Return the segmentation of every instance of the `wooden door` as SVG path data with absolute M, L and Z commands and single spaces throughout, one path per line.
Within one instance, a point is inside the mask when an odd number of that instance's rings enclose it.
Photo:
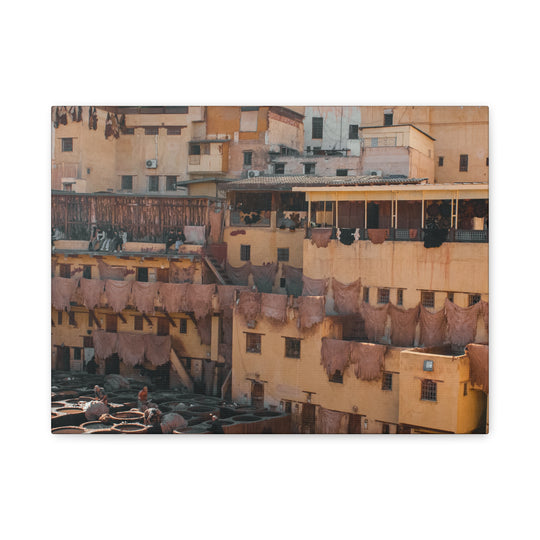
M 63 371 L 70 371 L 70 348 L 63 346 L 57 346 L 56 370 Z
M 118 318 L 116 314 L 107 314 L 106 317 L 106 331 L 109 332 L 117 332 L 118 322 Z
M 170 324 L 168 320 L 162 317 L 157 318 L 158 323 L 157 334 L 159 336 L 164 336 L 169 335 L 170 331 Z
M 259 408 L 264 408 L 264 384 L 253 381 L 251 391 L 251 406 Z
M 302 418 L 301 433 L 310 434 L 315 434 L 315 418 L 316 420 L 315 411 L 315 405 L 307 403 L 303 403 L 302 406 Z
M 362 421 L 362 417 L 361 415 L 353 414 L 349 414 L 349 418 L 348 431 L 349 434 L 358 434 L 362 433 L 361 423 Z
M 158 268 L 157 271 L 157 281 L 160 282 L 168 283 L 169 281 L 169 268 Z

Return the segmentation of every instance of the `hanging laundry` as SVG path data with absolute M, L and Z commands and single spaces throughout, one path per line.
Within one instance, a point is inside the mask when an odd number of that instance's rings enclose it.
M 94 309 L 100 302 L 102 292 L 104 291 L 105 284 L 105 280 L 95 279 L 89 279 L 81 278 L 80 283 L 80 290 L 82 298 L 82 302 L 85 307 L 90 310 Z
M 144 362 L 145 348 L 144 334 L 130 333 L 117 333 L 117 354 L 124 363 L 129 366 L 135 366 Z
M 118 313 L 125 309 L 128 304 L 131 292 L 132 281 L 119 281 L 107 279 L 105 286 L 105 291 L 108 305 L 114 311 Z
M 189 311 L 193 312 L 196 319 L 201 319 L 213 313 L 212 304 L 212 298 L 215 291 L 215 284 L 189 284 L 187 290 L 187 296 Z
M 106 332 L 102 330 L 95 330 L 93 333 L 93 341 L 95 356 L 100 359 L 105 359 L 111 356 L 117 352 L 117 346 L 118 334 L 114 332 Z
M 237 310 L 239 314 L 243 315 L 246 322 L 252 321 L 256 320 L 260 313 L 261 305 L 261 293 L 251 292 L 246 291 L 240 293 L 239 297 L 239 301 Z
M 165 364 L 170 360 L 171 342 L 171 335 L 159 336 L 151 334 L 144 334 L 145 354 L 146 359 L 155 366 L 159 366 Z
M 387 229 L 368 229 L 368 237 L 370 241 L 374 244 L 381 244 L 385 241 L 389 234 L 389 230 Z
M 331 410 L 321 407 L 319 409 L 319 432 L 322 434 L 338 434 L 340 431 L 340 427 L 342 419 L 346 416 L 346 413 L 338 411 Z
M 448 229 L 429 229 L 425 228 L 424 231 L 424 248 L 431 248 L 440 247 L 447 239 L 448 233 Z
M 169 268 L 169 283 L 192 283 L 195 274 L 196 266 L 192 264 L 186 267 L 172 261 L 171 260 Z
M 354 228 L 341 228 L 340 230 L 340 234 L 339 241 L 343 244 L 348 246 L 349 245 L 353 244 L 355 240 L 355 235 L 356 229 Z

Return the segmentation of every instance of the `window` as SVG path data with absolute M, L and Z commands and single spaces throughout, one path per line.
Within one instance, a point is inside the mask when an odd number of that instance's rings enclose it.
M 144 128 L 145 132 L 145 135 L 158 135 L 159 131 L 159 129 L 157 126 L 153 126 L 151 127 L 146 127 Z
M 73 139 L 71 138 L 62 138 L 62 152 L 72 152 L 73 150 Z
M 241 106 L 241 112 L 259 111 L 259 106 Z
M 148 282 L 148 268 L 146 267 L 138 267 L 136 270 L 136 280 L 140 282 Z
M 459 171 L 462 172 L 467 172 L 468 170 L 468 155 L 460 155 Z
M 422 291 L 421 294 L 421 302 L 422 306 L 430 308 L 434 308 L 434 292 L 432 291 Z
M 358 125 L 349 125 L 349 139 L 358 139 L 359 137 L 358 129 Z
M 454 292 L 448 292 L 447 295 L 448 301 L 449 299 L 452 303 L 454 300 Z
M 289 261 L 289 248 L 278 248 L 277 251 L 277 260 L 280 261 Z
M 387 304 L 389 303 L 389 299 L 390 291 L 388 288 L 378 288 L 377 301 L 377 303 L 382 304 Z
M 156 192 L 159 191 L 159 176 L 149 176 L 148 179 L 148 191 L 152 192 Z
M 201 153 L 201 145 L 199 144 L 190 144 L 189 147 L 189 155 L 200 155 Z
M 284 404 L 284 412 L 287 413 L 291 413 L 292 411 L 292 403 L 289 401 L 285 401 Z
M 397 305 L 402 306 L 403 304 L 403 289 L 398 289 L 397 292 Z
M 246 333 L 246 352 L 252 353 L 256 353 L 261 354 L 261 334 Z
M 250 245 L 241 245 L 240 248 L 240 260 L 245 261 L 249 261 L 250 259 Z
M 177 177 L 175 176 L 166 176 L 166 190 L 169 191 L 176 191 L 177 185 Z
M 157 335 L 160 336 L 164 336 L 169 335 L 170 331 L 170 324 L 168 319 L 161 317 L 160 316 L 157 320 Z
M 73 348 L 74 352 L 74 360 L 81 360 L 81 348 L 79 347 L 75 347 Z
M 363 301 L 367 303 L 369 303 L 369 287 L 364 287 L 363 290 Z
M 62 325 L 62 311 L 58 311 L 57 316 L 57 323 L 58 325 Z
M 135 129 L 131 127 L 132 128 L 125 128 L 123 132 L 123 134 L 130 135 L 134 135 L 135 131 Z
M 390 373 L 384 372 L 382 378 L 382 390 L 392 391 L 392 373 Z
M 274 174 L 284 174 L 285 172 L 285 163 L 274 163 Z
M 486 157 L 486 166 L 489 166 L 489 157 Z
M 306 175 L 311 174 L 315 174 L 315 163 L 305 163 L 304 166 L 304 174 Z
M 423 379 L 421 385 L 421 400 L 433 401 L 437 401 L 437 383 L 433 381 L 428 379 Z
M 300 358 L 301 339 L 289 338 L 285 337 L 285 357 L 292 358 Z
M 244 151 L 243 154 L 244 161 L 243 162 L 244 166 L 252 166 L 252 162 L 253 152 L 251 151 Z
M 468 306 L 471 306 L 481 301 L 481 295 L 479 294 L 469 294 L 468 297 Z
M 121 189 L 123 190 L 127 190 L 131 191 L 133 188 L 133 176 L 131 175 L 122 175 L 121 182 Z
M 280 278 L 280 288 L 285 288 L 286 286 L 286 278 Z
M 321 117 L 313 117 L 312 120 L 312 139 L 322 139 L 323 137 L 323 118 Z
M 90 265 L 84 265 L 83 268 L 83 278 L 88 279 L 92 279 L 92 266 Z
M 88 317 L 87 326 L 90 328 L 94 327 L 93 326 L 93 320 L 92 311 L 89 311 L 88 313 Z
M 385 112 L 384 115 L 384 126 L 392 126 L 393 124 L 393 112 Z
M 179 126 L 169 126 L 171 127 L 167 127 L 167 135 L 181 135 L 181 127 Z
M 382 426 L 382 434 L 390 434 L 390 428 L 389 424 L 383 423 Z
M 336 172 L 336 176 L 348 176 L 348 169 L 337 169 Z
M 179 333 L 186 334 L 187 334 L 187 319 L 182 318 L 182 319 L 179 320 Z
M 66 278 L 70 278 L 71 276 L 71 265 L 69 264 L 60 264 L 60 274 L 59 272 L 60 277 Z
M 438 166 L 441 167 L 443 166 L 444 162 L 444 158 L 443 156 L 439 156 L 438 161 Z
M 342 384 L 343 382 L 343 374 L 341 371 L 337 370 L 336 370 L 332 376 L 330 377 L 329 381 L 334 383 L 338 383 Z
M 135 316 L 134 319 L 134 330 L 143 330 L 143 317 L 141 316 Z
M 464 385 L 463 396 L 467 396 L 468 394 L 467 382 L 465 382 Z
M 374 137 L 370 139 L 371 141 L 371 147 L 378 147 L 378 137 Z

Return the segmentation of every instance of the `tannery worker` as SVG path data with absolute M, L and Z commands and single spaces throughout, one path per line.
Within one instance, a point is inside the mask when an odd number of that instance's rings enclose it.
M 142 390 L 138 393 L 138 409 L 143 412 L 147 409 L 148 397 L 148 387 L 144 386 Z
M 108 398 L 104 390 L 104 389 L 97 385 L 95 385 L 94 390 L 96 399 L 103 402 L 106 405 L 108 405 Z

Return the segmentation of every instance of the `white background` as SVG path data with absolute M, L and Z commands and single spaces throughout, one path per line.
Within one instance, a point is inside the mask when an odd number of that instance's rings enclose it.
M 79 5 L 74 2 L 11 2 L 2 8 L 2 185 L 2 392 L 2 528 L 4 538 L 67 537 L 81 539 L 101 537 L 278 538 L 433 538 L 534 537 L 538 475 L 536 421 L 538 367 L 536 306 L 538 299 L 538 169 L 532 161 L 537 154 L 538 62 L 537 19 L 528 2 L 516 1 L 499 8 L 495 2 L 304 2 L 124 2 L 96 1 Z M 228 105 L 488 105 L 490 109 L 490 251 L 491 365 L 490 434 L 486 436 L 330 436 L 106 438 L 51 436 L 49 414 L 50 370 L 50 106 L 69 105 Z

